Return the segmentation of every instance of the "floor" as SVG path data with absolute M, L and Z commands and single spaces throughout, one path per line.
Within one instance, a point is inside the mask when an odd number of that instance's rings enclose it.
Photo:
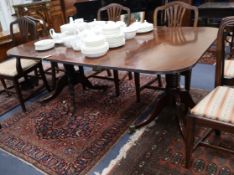
M 0 151 L 0 175 L 39 175 L 43 174 L 43 173 L 33 167 L 9 154 L 1 150 Z M 192 86 L 193 88 L 197 88 L 211 90 L 214 86 L 214 66 L 212 65 L 199 64 L 194 67 L 192 75 Z M 127 141 L 130 135 L 126 134 L 125 135 L 121 137 L 117 144 L 108 152 L 99 164 L 95 166 L 90 174 L 94 175 L 94 172 L 99 172 L 109 164 L 110 160 L 114 159 L 118 154 L 120 149 Z M 16 111 L 21 110 L 19 109 L 21 108 L 17 107 L 14 109 L 2 116 L 0 116 L 0 121 L 2 121 L 12 116 Z M 30 103 L 38 98 L 38 97 L 34 98 L 27 102 Z

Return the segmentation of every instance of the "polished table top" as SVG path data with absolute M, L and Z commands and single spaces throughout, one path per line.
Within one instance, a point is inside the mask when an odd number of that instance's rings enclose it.
M 98 58 L 87 58 L 78 51 L 74 51 L 63 46 L 57 46 L 53 49 L 41 52 L 35 51 L 33 42 L 27 43 L 13 48 L 8 51 L 8 55 L 19 57 L 22 57 L 38 59 L 43 59 L 54 62 L 77 65 L 84 65 L 93 67 L 98 66 L 96 67 L 112 68 L 118 70 L 125 70 L 138 72 L 155 73 L 174 73 L 183 71 L 192 68 L 199 60 L 216 38 L 218 30 L 217 28 L 203 27 L 183 27 L 177 28 L 157 27 L 154 31 L 146 34 L 137 35 L 134 39 L 127 40 L 125 46 L 109 50 L 107 54 Z

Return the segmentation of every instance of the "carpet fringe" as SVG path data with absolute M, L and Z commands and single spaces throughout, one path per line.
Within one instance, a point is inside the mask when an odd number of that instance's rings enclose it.
M 99 172 L 94 172 L 95 175 L 108 175 L 113 167 L 119 162 L 123 159 L 125 159 L 127 155 L 127 153 L 130 149 L 131 148 L 136 145 L 136 143 L 140 138 L 143 134 L 144 132 L 148 130 L 148 127 L 153 127 L 155 124 L 155 122 L 151 122 L 147 127 L 144 127 L 138 130 L 132 135 L 130 137 L 127 143 L 120 149 L 119 153 L 116 157 L 115 159 L 111 160 L 111 161 L 107 167 L 103 169 L 101 173 Z

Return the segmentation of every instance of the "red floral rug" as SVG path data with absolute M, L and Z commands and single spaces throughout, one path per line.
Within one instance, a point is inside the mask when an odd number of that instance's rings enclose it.
M 7 87 L 11 87 L 10 90 L 14 93 L 10 93 L 10 95 L 3 91 L 4 89 L 1 82 L 0 83 L 0 117 L 7 112 L 16 107 L 19 103 L 19 101 L 16 95 L 14 87 L 11 85 L 13 84 L 12 81 L 5 80 Z M 22 90 L 22 94 L 24 98 L 24 99 L 28 99 L 37 94 L 42 88 L 42 80 L 40 80 L 38 85 L 36 85 L 32 88 L 29 88 L 25 89 L 21 88 Z M 43 65 L 45 70 L 51 67 L 49 63 L 45 62 Z M 47 76 L 48 83 L 52 82 L 51 81 L 51 76 L 49 73 Z M 62 75 L 64 73 L 60 71 L 60 72 L 57 73 L 57 77 Z M 62 69 L 61 66 L 60 64 L 60 69 Z M 34 83 L 32 82 L 31 82 L 30 85 Z M 34 79 L 33 81 L 35 81 Z
M 52 101 L 43 105 L 35 102 L 29 107 L 27 113 L 18 113 L 9 119 L 2 123 L 3 129 L 0 130 L 0 147 L 5 150 L 21 158 L 37 167 L 43 171 L 50 174 L 68 175 L 85 174 L 110 148 L 128 128 L 128 127 L 137 116 L 140 115 L 156 96 L 156 92 L 150 90 L 146 90 L 141 93 L 141 103 L 136 103 L 135 90 L 134 81 L 126 81 L 120 84 L 121 92 L 119 97 L 115 97 L 115 91 L 113 87 L 113 82 L 100 80 L 94 82 L 98 84 L 108 84 L 109 87 L 106 92 L 94 90 L 83 90 L 81 85 L 76 87 L 76 93 L 78 101 L 77 104 L 78 109 L 76 114 L 72 118 L 70 110 L 70 99 L 66 88 L 59 97 Z M 147 79 L 144 77 L 141 82 Z
M 204 64 L 212 64 L 212 65 L 216 63 L 216 48 L 213 44 L 213 46 L 211 46 L 208 50 L 199 61 L 199 63 Z
M 7 87 L 11 87 L 10 88 L 9 90 L 13 93 L 7 93 L 5 92 L 3 87 L 1 83 L 0 81 L 0 117 L 4 114 L 12 109 L 18 105 L 19 103 L 18 97 L 16 95 L 14 87 L 12 86 L 12 82 L 8 81 L 6 81 Z M 26 90 L 22 90 L 22 94 L 24 98 L 24 99 L 28 99 L 37 93 L 42 89 L 42 87 L 41 80 L 39 84 L 39 85 L 32 88 Z
M 127 153 L 127 157 L 120 161 L 116 162 L 114 167 L 109 169 L 109 174 L 120 175 L 126 174 L 127 175 L 141 175 L 143 174 L 148 175 L 234 175 L 234 155 L 226 152 L 221 152 L 205 147 L 199 147 L 193 152 L 192 166 L 189 170 L 184 168 L 184 142 L 178 129 L 177 125 L 177 121 L 172 110 L 169 109 L 162 112 L 155 125 L 148 128 Z M 213 143 L 230 148 L 234 151 L 234 135 L 226 133 L 222 133 L 221 138 L 217 137 L 213 134 L 208 138 L 207 142 Z M 201 94 L 203 97 L 204 92 L 195 90 L 193 93 L 194 100 L 201 99 Z M 204 128 L 197 128 L 196 140 L 198 140 L 206 129 Z

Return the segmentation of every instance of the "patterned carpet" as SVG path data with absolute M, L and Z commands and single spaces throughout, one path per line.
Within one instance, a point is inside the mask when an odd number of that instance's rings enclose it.
M 211 46 L 208 50 L 199 61 L 200 64 L 213 64 L 211 65 L 215 64 L 216 60 L 216 48 L 215 46 Z
M 14 87 L 12 86 L 12 82 L 6 80 L 7 87 L 11 87 L 10 88 L 9 90 L 13 93 L 9 93 L 9 94 L 4 91 L 3 92 L 3 87 L 1 83 L 0 81 L 0 117 L 4 114 L 12 109 L 18 105 L 19 103 L 18 99 L 16 95 Z M 24 90 L 22 90 L 22 94 L 25 100 L 26 99 L 27 99 L 38 93 L 42 88 L 42 83 L 40 80 L 38 86 L 34 86 L 33 88 L 28 88 Z
M 21 158 L 34 165 L 46 173 L 64 175 L 85 174 L 105 153 L 127 129 L 134 119 L 150 104 L 152 100 L 158 94 L 151 90 L 146 90 L 141 93 L 142 103 L 136 103 L 134 84 L 133 81 L 126 81 L 121 84 L 121 95 L 115 98 L 115 93 L 112 82 L 100 80 L 93 83 L 100 84 L 108 84 L 109 88 L 106 92 L 90 90 L 83 91 L 82 86 L 76 86 L 77 101 L 78 110 L 74 117 L 71 116 L 70 107 L 70 99 L 66 88 L 59 97 L 52 101 L 43 105 L 35 102 L 29 107 L 27 113 L 19 113 L 2 123 L 3 128 L 0 132 L 0 147 L 5 150 Z M 149 78 L 143 78 L 142 82 L 147 79 L 148 82 Z
M 147 129 L 133 147 L 128 151 L 126 158 L 121 160 L 120 162 L 116 162 L 114 167 L 109 172 L 110 175 L 157 175 L 204 175 L 234 175 L 234 155 L 229 153 L 222 153 L 212 149 L 203 147 L 199 147 L 193 154 L 193 160 L 192 167 L 188 170 L 184 168 L 184 143 L 181 136 L 177 126 L 177 122 L 174 115 L 169 108 L 161 113 L 159 120 L 157 120 L 155 125 Z M 234 136 L 230 134 L 226 133 L 222 133 L 221 138 L 217 138 L 213 133 L 207 141 L 207 142 L 211 142 L 216 144 L 225 146 L 234 149 Z M 195 91 L 193 94 L 193 98 L 197 100 L 202 97 L 198 94 L 204 94 L 204 92 Z M 197 140 L 205 130 L 205 128 L 198 128 L 196 138 Z

